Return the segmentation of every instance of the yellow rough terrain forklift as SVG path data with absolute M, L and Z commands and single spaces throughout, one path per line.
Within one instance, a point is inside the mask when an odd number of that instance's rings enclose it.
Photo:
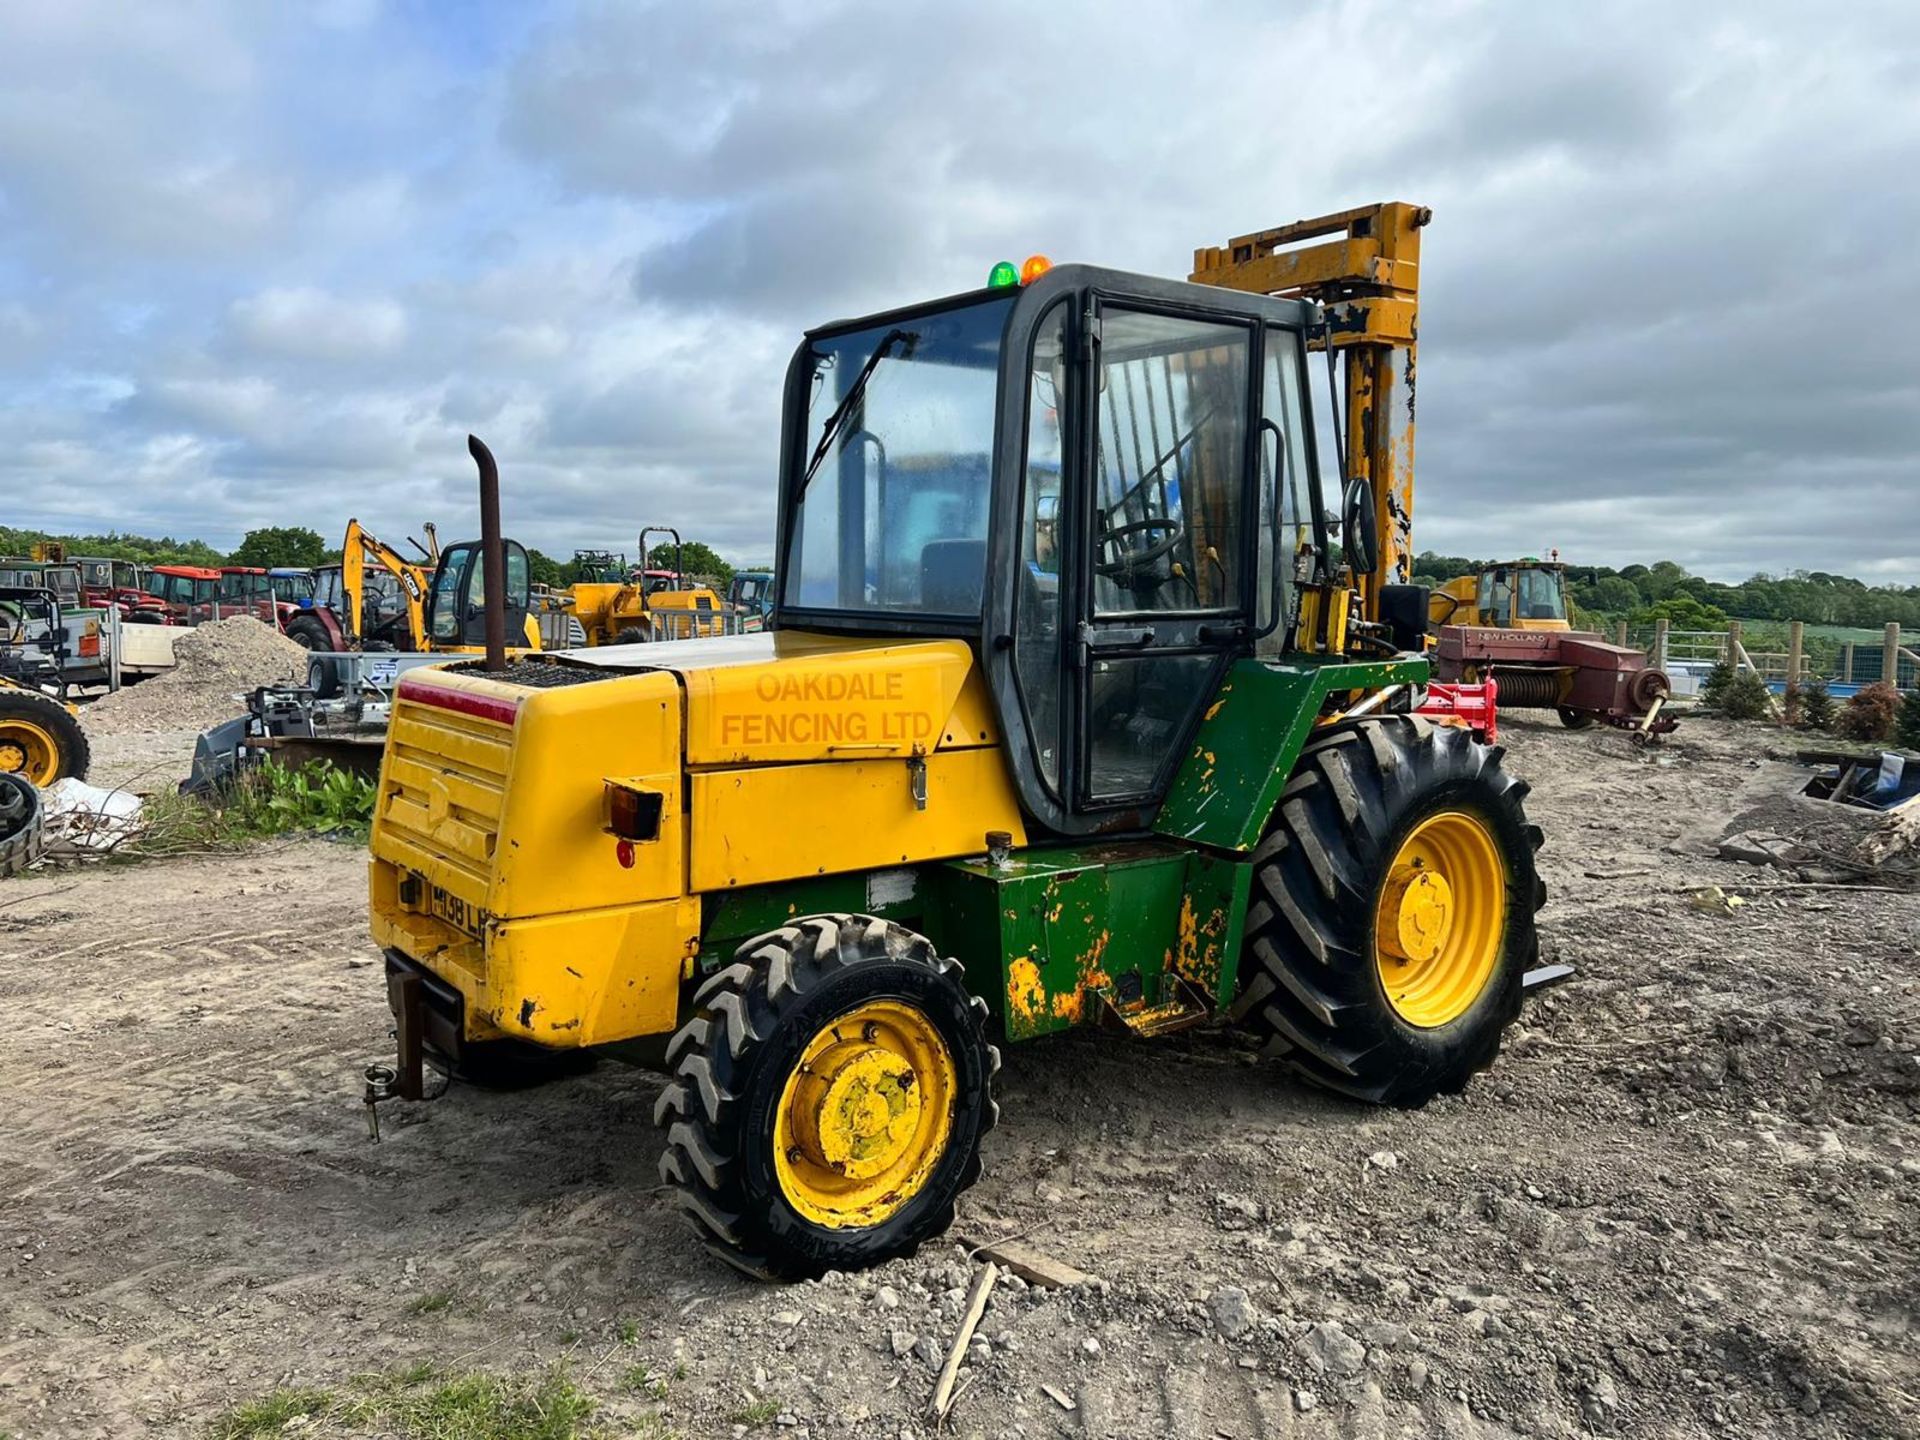
M 1498 749 L 1411 713 L 1425 678 L 1426 593 L 1409 584 L 1414 303 L 1422 209 L 1386 204 L 1202 250 L 1189 284 L 1081 265 L 997 265 L 987 288 L 809 332 L 788 369 L 780 482 L 778 587 L 767 633 L 466 662 L 409 673 L 397 689 L 371 840 L 371 927 L 385 954 L 400 1060 L 368 1096 L 419 1098 L 426 1064 L 459 1072 L 513 1056 L 609 1046 L 665 1069 L 663 1174 L 714 1251 L 754 1275 L 802 1277 L 904 1254 L 948 1225 L 995 1119 L 996 1046 L 1096 1024 L 1141 1037 L 1228 1018 L 1253 1026 L 1302 1077 L 1362 1101 L 1412 1107 L 1461 1088 L 1494 1058 L 1537 960 L 1535 830 Z M 1316 347 L 1346 357 L 1338 518 L 1324 505 L 1308 385 Z

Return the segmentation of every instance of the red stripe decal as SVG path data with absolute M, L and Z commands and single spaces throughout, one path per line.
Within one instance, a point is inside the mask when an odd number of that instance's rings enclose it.
M 402 678 L 397 694 L 400 699 L 447 710 L 511 726 L 516 718 L 520 702 L 453 689 L 439 687 L 410 677 Z

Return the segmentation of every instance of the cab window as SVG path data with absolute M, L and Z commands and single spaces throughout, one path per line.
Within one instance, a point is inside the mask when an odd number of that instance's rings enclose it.
M 460 641 L 464 616 L 463 596 L 474 551 L 464 551 L 456 564 L 442 564 L 435 576 L 431 599 L 432 637 L 436 642 L 452 644 Z
M 1256 629 L 1271 632 L 1262 648 L 1278 654 L 1286 639 L 1286 623 L 1277 624 L 1273 609 L 1277 594 L 1287 613 L 1278 618 L 1283 622 L 1290 618 L 1292 585 L 1297 555 L 1311 553 L 1316 543 L 1307 435 L 1310 423 L 1305 402 L 1300 337 L 1296 332 L 1269 328 L 1263 370 L 1258 531 L 1259 570 L 1256 592 Z
M 1565 620 L 1564 601 L 1558 575 L 1552 571 L 1529 569 L 1519 571 L 1516 588 L 1518 617 L 1527 620 Z
M 1016 628 L 1015 665 L 1016 687 L 1033 741 L 1036 765 L 1049 791 L 1059 793 L 1059 762 L 1061 673 L 1060 627 L 1061 607 L 1060 523 L 1064 450 L 1062 418 L 1065 404 L 1067 303 L 1055 304 L 1038 326 L 1029 371 L 1028 417 L 1020 521 L 1020 558 L 1014 599 Z
M 1483 571 L 1479 578 L 1476 605 L 1483 624 L 1500 625 L 1507 623 L 1506 618 L 1500 613 L 1505 594 L 1506 571 Z
M 1095 613 L 1238 610 L 1245 600 L 1242 554 L 1250 333 L 1244 326 L 1108 307 L 1102 315 L 1093 481 L 1096 505 L 1093 560 Z
M 788 603 L 809 609 L 977 617 L 983 592 L 999 353 L 1010 295 L 997 292 L 993 298 L 854 332 L 818 337 L 809 344 L 809 392 L 796 443 L 799 473 L 790 480 L 799 495 L 781 578 Z

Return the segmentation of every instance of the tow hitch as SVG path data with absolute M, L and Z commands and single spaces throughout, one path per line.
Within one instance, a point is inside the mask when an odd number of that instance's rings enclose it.
M 363 1100 L 372 1143 L 380 1143 L 379 1105 L 392 1100 L 418 1101 L 438 1098 L 446 1092 L 446 1084 L 429 1096 L 425 1090 L 425 1012 L 420 974 L 407 970 L 390 970 L 388 978 L 390 1004 L 395 1018 L 396 1065 L 375 1063 L 365 1067 Z

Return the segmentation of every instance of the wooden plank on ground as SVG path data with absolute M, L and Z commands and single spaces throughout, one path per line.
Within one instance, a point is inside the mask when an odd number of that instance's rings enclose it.
M 1055 1258 L 1016 1238 L 1002 1241 L 961 1240 L 962 1244 L 976 1255 L 996 1262 L 1004 1268 L 1029 1283 L 1047 1288 L 1064 1288 L 1088 1284 L 1094 1279 L 1092 1275 Z

